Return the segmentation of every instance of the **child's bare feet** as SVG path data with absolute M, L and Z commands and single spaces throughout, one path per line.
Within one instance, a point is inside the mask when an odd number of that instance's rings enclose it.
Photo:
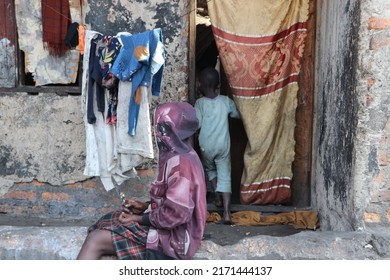
M 231 213 L 226 213 L 224 212 L 223 216 L 223 220 L 225 224 L 232 224 L 231 215 Z
M 215 196 L 214 205 L 219 208 L 223 207 L 223 205 L 222 196 L 220 192 L 215 192 Z

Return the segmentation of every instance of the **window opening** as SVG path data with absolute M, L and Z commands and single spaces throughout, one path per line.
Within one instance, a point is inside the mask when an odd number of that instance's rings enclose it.
M 63 83 L 59 84 L 49 84 L 37 86 L 34 79 L 33 73 L 29 72 L 26 72 L 25 59 L 25 52 L 18 47 L 18 32 L 16 26 L 16 18 L 14 1 L 8 0 L 1 0 L 0 5 L 6 7 L 5 14 L 6 12 L 6 17 L 2 17 L 0 20 L 1 37 L 7 38 L 14 44 L 15 50 L 14 58 L 16 67 L 16 78 L 14 86 L 6 87 L 0 86 L 2 92 L 26 92 L 32 95 L 36 95 L 40 93 L 55 93 L 58 95 L 80 95 L 81 93 L 82 60 L 82 56 L 80 55 L 77 73 L 75 82 L 67 84 Z M 2 30 L 5 29 L 5 32 Z

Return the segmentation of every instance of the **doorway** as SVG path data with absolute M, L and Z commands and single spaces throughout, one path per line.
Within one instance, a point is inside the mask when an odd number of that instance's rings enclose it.
M 284 212 L 293 209 L 309 209 L 311 205 L 311 188 L 310 184 L 311 176 L 311 169 L 313 110 L 313 88 L 315 25 L 315 5 L 314 0 L 310 2 L 307 36 L 301 71 L 299 77 L 298 106 L 296 110 L 296 127 L 294 132 L 295 144 L 295 156 L 292 166 L 293 176 L 291 185 L 292 195 L 290 202 L 285 205 L 269 205 L 265 206 L 249 205 L 240 205 L 240 190 L 241 176 L 244 168 L 243 161 L 243 157 L 247 141 L 245 130 L 241 120 L 234 119 L 230 119 L 231 152 L 232 172 L 232 211 L 249 210 L 253 210 L 265 212 Z M 215 44 L 207 9 L 207 0 L 196 0 L 194 4 L 196 12 L 194 23 L 191 32 L 194 36 L 195 40 L 191 45 L 195 50 L 191 52 L 195 57 L 191 60 L 195 65 L 191 68 L 196 75 L 190 75 L 195 77 L 192 85 L 194 88 L 190 93 L 190 100 L 194 102 L 199 96 L 197 89 L 197 80 L 196 76 L 205 66 L 218 67 L 221 78 L 221 94 L 227 95 L 231 97 L 231 91 L 222 67 L 218 62 L 218 51 Z M 213 210 L 213 205 L 209 203 L 209 208 Z

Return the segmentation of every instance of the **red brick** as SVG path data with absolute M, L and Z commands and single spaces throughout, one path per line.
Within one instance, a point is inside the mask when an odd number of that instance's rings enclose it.
M 47 184 L 36 180 L 33 180 L 32 183 L 33 186 L 38 186 L 36 187 L 44 186 Z
M 42 199 L 46 201 L 68 201 L 69 199 L 69 195 L 66 193 L 55 193 L 45 192 L 43 193 L 42 194 Z
M 378 202 L 390 202 L 390 190 L 381 190 L 383 191 L 379 191 L 372 195 L 371 202 L 375 203 Z
M 16 182 L 15 185 L 22 186 L 27 186 L 31 183 L 25 182 Z
M 12 210 L 12 214 L 20 215 L 23 214 L 29 214 L 30 210 L 28 206 L 13 206 L 11 212 Z M 11 214 L 10 211 L 9 213 Z
M 367 84 L 370 89 L 373 85 L 377 84 L 376 83 L 376 80 L 373 78 L 368 78 L 367 80 Z
M 142 192 L 146 192 L 148 185 L 147 186 L 142 184 L 137 184 L 131 187 L 135 190 L 133 191 Z
M 31 212 L 33 214 L 40 214 L 45 213 L 45 207 L 43 206 L 33 206 Z
M 88 181 L 83 182 L 82 186 L 86 188 L 96 188 L 97 185 L 95 181 L 88 180 Z
M 384 183 L 384 175 L 385 175 L 383 171 L 382 171 L 376 176 L 375 181 L 375 182 L 380 184 Z
M 81 214 L 92 214 L 96 213 L 97 209 L 93 207 L 83 207 L 81 210 Z
M 78 182 L 74 183 L 68 184 L 66 184 L 63 186 L 73 188 L 77 188 L 82 186 L 82 184 Z
M 103 215 L 110 212 L 117 210 L 119 210 L 119 209 L 111 207 L 104 207 L 96 210 L 101 214 L 102 215 Z
M 8 213 L 10 210 L 9 205 L 0 205 L 0 213 Z
M 390 26 L 390 20 L 389 18 L 385 18 L 371 17 L 369 20 L 369 29 L 380 30 L 386 29 L 386 28 Z
M 380 152 L 378 156 L 379 165 L 382 166 L 386 166 L 390 164 L 390 152 L 388 151 L 382 151 L 384 152 Z
M 364 221 L 370 223 L 379 223 L 381 221 L 380 216 L 380 214 L 379 213 L 375 213 L 371 212 L 372 213 L 366 212 L 364 214 Z
M 36 199 L 36 193 L 35 193 L 31 191 L 13 191 L 6 194 L 6 196 L 7 198 L 20 200 L 35 201 Z
M 370 42 L 370 50 L 376 50 L 381 49 L 390 45 L 390 36 L 388 36 L 385 34 L 374 34 L 371 39 Z
M 155 174 L 153 169 L 137 169 L 137 172 L 140 177 L 155 177 Z

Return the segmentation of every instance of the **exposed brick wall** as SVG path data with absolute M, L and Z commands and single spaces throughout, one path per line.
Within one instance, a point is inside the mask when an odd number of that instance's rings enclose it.
M 375 179 L 372 187 L 368 186 L 370 190 L 369 204 L 364 214 L 364 222 L 368 225 L 378 224 L 383 225 L 390 225 L 390 191 L 389 187 L 390 183 L 390 119 L 387 113 L 382 113 L 388 110 L 381 107 L 389 108 L 387 104 L 389 84 L 389 76 L 383 72 L 389 67 L 387 58 L 390 47 L 390 15 L 385 11 L 390 9 L 390 6 L 385 1 L 377 1 L 373 10 L 372 15 L 368 15 L 367 29 L 368 31 L 369 52 L 365 60 L 367 87 L 366 107 L 372 112 L 373 125 L 368 129 L 373 131 L 378 124 L 383 122 L 382 127 L 379 127 L 381 133 L 376 154 L 377 158 L 372 160 L 377 162 L 377 170 Z M 384 115 L 386 119 L 379 120 L 378 116 Z M 377 9 L 382 5 L 379 13 Z
M 56 186 L 34 180 L 30 182 L 15 183 L 5 194 L 0 196 L 0 225 L 3 218 L 17 217 L 30 218 L 54 219 L 63 218 L 65 222 L 78 220 L 85 221 L 91 221 L 95 220 L 104 214 L 115 209 L 120 209 L 121 203 L 119 193 L 122 192 L 129 196 L 136 197 L 141 200 L 147 200 L 150 182 L 154 179 L 155 173 L 153 169 L 146 169 L 144 170 L 138 170 L 138 178 L 131 179 L 119 187 L 115 190 L 106 191 L 99 178 L 94 178 L 81 182 Z

